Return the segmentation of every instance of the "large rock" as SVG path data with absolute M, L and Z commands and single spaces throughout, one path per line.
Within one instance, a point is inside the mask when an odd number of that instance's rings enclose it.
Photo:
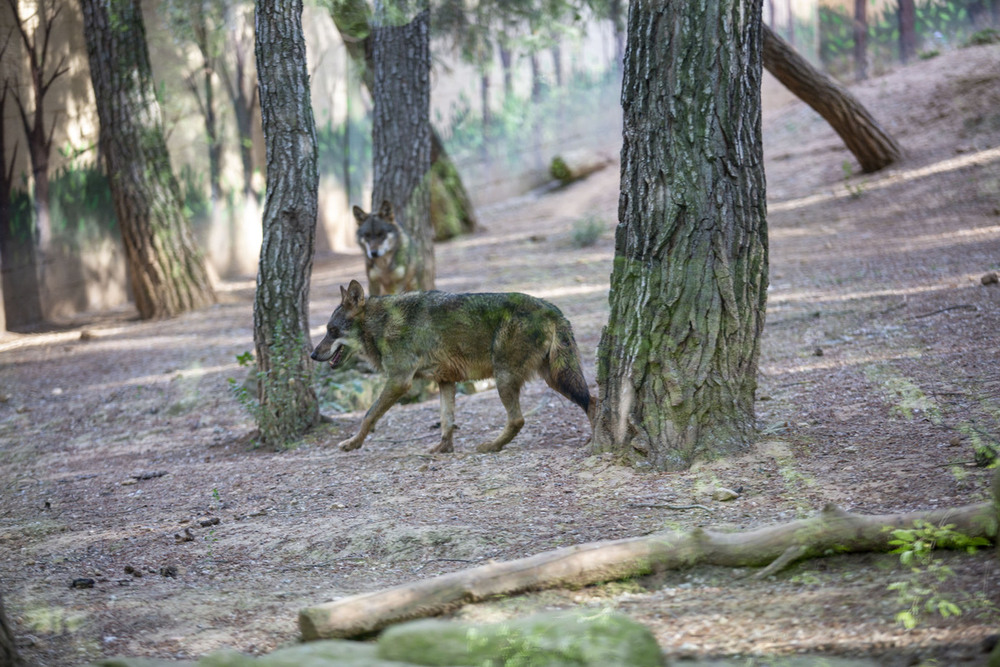
M 623 615 L 607 611 L 580 611 L 545 613 L 521 619 L 486 625 L 437 620 L 420 620 L 388 628 L 378 639 L 378 654 L 380 658 L 434 666 L 468 665 L 487 667 L 501 667 L 505 665 L 525 665 L 540 667 L 628 665 L 632 667 L 659 667 L 665 664 L 660 648 L 648 628 Z

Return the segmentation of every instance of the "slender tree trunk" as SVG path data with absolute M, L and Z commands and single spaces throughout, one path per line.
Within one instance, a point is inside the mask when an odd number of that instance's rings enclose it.
M 830 78 L 812 66 L 786 42 L 764 25 L 763 32 L 763 62 L 768 71 L 792 92 L 820 114 L 840 136 L 847 147 L 858 160 L 863 171 L 867 173 L 877 171 L 899 160 L 903 152 L 895 141 L 854 97 Z
M 210 193 L 211 202 L 213 213 L 221 198 L 222 148 L 222 142 L 219 135 L 214 98 L 214 86 L 212 80 L 214 69 L 206 57 L 203 68 L 203 85 L 205 100 L 205 119 L 206 135 L 208 142 Z
M 511 99 L 513 94 L 513 81 L 512 62 L 513 58 L 511 50 L 501 43 L 499 46 L 499 50 L 503 75 L 504 96 L 506 101 Z
M 35 245 L 30 228 L 30 220 L 26 220 L 23 228 L 17 227 L 13 218 L 12 193 L 17 148 L 15 144 L 9 168 L 3 161 L 6 157 L 6 129 L 0 126 L 0 267 L 5 319 L 5 328 L 12 329 L 33 325 L 42 320 L 43 316 Z M 9 86 L 6 80 L 0 93 L 0 117 L 4 117 Z M 0 58 L 6 49 L 0 47 Z
M 462 232 L 471 232 L 478 224 L 473 204 L 458 172 L 446 150 L 437 131 L 431 125 L 432 179 L 431 195 L 432 199 L 431 210 L 450 211 L 459 222 L 455 231 L 444 221 L 432 218 L 436 240 L 444 240 Z M 374 98 L 374 72 L 372 31 L 370 11 L 366 0 L 334 0 L 331 4 L 331 15 L 355 66 L 362 74 L 362 81 Z M 371 208 L 378 208 L 376 203 Z
M 556 88 L 561 88 L 563 84 L 563 72 L 561 48 L 557 42 L 550 49 L 553 64 L 555 84 Z
M 418 287 L 423 290 L 433 289 L 435 272 L 433 246 L 434 231 L 430 219 L 430 193 L 429 174 L 431 165 L 430 90 L 429 12 L 427 0 L 386 0 L 376 2 L 372 36 L 374 68 L 373 91 L 374 110 L 373 115 L 373 208 L 383 201 L 391 201 L 397 219 L 419 248 Z
M 788 17 L 787 34 L 788 32 L 788 42 L 794 46 L 796 42 L 795 27 L 795 18 L 793 0 L 786 0 L 786 5 Z
M 162 129 L 161 113 L 155 94 L 139 0 L 81 0 L 91 74 L 101 125 L 100 139 L 119 225 L 122 231 L 130 279 L 137 308 L 142 319 L 169 317 L 214 303 L 215 296 L 202 254 L 196 247 L 188 221 L 184 217 L 179 187 L 171 168 Z
M 664 3 L 653 0 L 633 0 L 630 4 L 623 87 L 624 140 L 621 161 L 621 190 L 614 265 L 611 281 L 609 324 L 604 328 L 598 351 L 599 402 L 593 441 L 594 450 L 611 452 L 635 465 L 657 469 L 682 469 L 695 461 L 743 451 L 755 436 L 754 395 L 767 285 L 767 239 L 761 135 L 760 82 L 761 3 L 744 1 Z
M 543 89 L 543 84 L 541 72 L 541 68 L 538 57 L 537 52 L 531 52 L 529 58 L 531 73 L 531 98 L 532 102 L 537 103 L 541 101 Z
M 308 314 L 309 288 L 314 255 L 318 198 L 317 146 L 306 59 L 306 48 L 301 24 L 302 0 L 256 0 L 256 58 L 267 159 L 267 184 L 263 218 L 263 231 L 254 308 L 254 336 L 257 361 L 259 410 L 257 420 L 263 442 L 280 447 L 319 421 L 318 403 L 313 388 Z
M 915 28 L 916 18 L 915 5 L 914 0 L 898 0 L 898 7 L 899 35 L 899 50 L 901 62 L 905 64 L 911 61 L 916 55 L 916 49 L 917 45 Z
M 856 80 L 861 81 L 866 79 L 868 75 L 867 51 L 868 33 L 868 27 L 866 13 L 867 4 L 868 0 L 855 0 L 855 11 L 853 31 L 854 41 L 854 56 Z
M 482 133 L 481 158 L 484 162 L 489 160 L 489 142 L 491 133 L 492 115 L 490 104 L 490 76 L 488 72 L 484 71 L 480 75 L 480 91 L 482 114 Z
M 51 249 L 52 235 L 52 224 L 50 212 L 50 192 L 49 167 L 54 127 L 45 128 L 47 94 L 53 82 L 68 71 L 65 54 L 54 67 L 50 66 L 50 48 L 52 31 L 63 8 L 53 0 L 40 0 L 35 8 L 35 23 L 32 34 L 28 33 L 28 25 L 21 17 L 17 0 L 7 0 L 27 58 L 31 80 L 33 110 L 29 113 L 26 105 L 15 88 L 13 94 L 27 141 L 32 171 L 35 219 L 30 248 L 17 248 L 17 256 L 30 252 L 34 257 L 24 257 L 18 263 L 21 267 L 18 271 L 23 279 L 22 288 L 34 290 L 33 294 L 24 294 L 26 301 L 38 303 L 38 317 L 24 324 L 33 324 L 45 316 L 45 272 Z M 20 314 L 35 318 L 34 307 L 20 309 Z M 29 269 L 34 272 L 34 276 L 27 275 Z
M 608 7 L 609 17 L 613 26 L 614 33 L 615 53 L 615 69 L 620 72 L 622 68 L 625 49 L 624 14 L 626 10 L 623 6 L 623 0 L 610 0 Z

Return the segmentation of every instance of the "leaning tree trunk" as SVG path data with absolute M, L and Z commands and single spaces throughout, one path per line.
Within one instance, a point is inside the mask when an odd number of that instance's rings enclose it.
M 857 159 L 865 173 L 877 171 L 899 160 L 903 153 L 896 142 L 852 95 L 827 76 L 815 68 L 786 42 L 764 25 L 763 52 L 763 62 L 768 71 L 793 93 L 820 114 L 834 129 Z
M 478 224 L 474 207 L 458 171 L 446 150 L 437 131 L 431 125 L 431 219 L 434 229 L 434 239 L 440 241 L 473 231 Z M 336 0 L 330 4 L 330 12 L 352 61 L 362 73 L 362 80 L 371 94 L 374 89 L 374 72 L 372 32 L 370 10 L 365 0 Z M 380 202 L 373 202 L 372 208 L 376 209 Z
M 433 290 L 435 270 L 432 226 L 430 220 L 430 201 L 429 174 L 431 165 L 430 92 L 429 10 L 427 0 L 382 0 L 375 3 L 372 39 L 374 68 L 373 77 L 373 203 L 390 201 L 397 218 L 418 248 L 417 285 L 420 290 Z
M 611 280 L 609 324 L 604 328 L 598 351 L 599 402 L 593 442 L 596 451 L 608 451 L 636 465 L 658 469 L 683 469 L 696 460 L 744 450 L 754 438 L 754 395 L 767 285 L 767 242 L 760 103 L 760 2 L 663 2 L 640 0 L 629 3 L 628 40 L 624 64 L 623 95 L 624 140 L 621 156 L 621 190 L 614 265 Z
M 309 288 L 314 254 L 318 197 L 317 147 L 306 59 L 306 48 L 301 24 L 302 0 L 256 0 L 256 57 L 267 164 L 267 183 L 263 217 L 263 231 L 254 308 L 254 333 L 257 362 L 259 410 L 256 417 L 263 442 L 280 447 L 319 421 L 318 401 L 312 386 L 308 313 Z
M 170 166 L 147 48 L 143 22 L 138 0 L 81 0 L 91 74 L 101 126 L 100 139 L 116 213 L 123 237 L 130 279 L 136 306 L 143 320 L 168 317 L 214 303 L 216 299 L 202 254 L 198 251 L 188 222 L 183 213 L 180 189 Z

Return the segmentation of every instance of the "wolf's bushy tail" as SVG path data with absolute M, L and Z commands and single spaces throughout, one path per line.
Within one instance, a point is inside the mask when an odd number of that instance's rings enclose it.
M 547 365 L 542 374 L 548 385 L 581 407 L 593 423 L 594 399 L 591 395 L 581 368 L 579 353 L 569 322 L 561 317 L 554 331 L 546 361 Z

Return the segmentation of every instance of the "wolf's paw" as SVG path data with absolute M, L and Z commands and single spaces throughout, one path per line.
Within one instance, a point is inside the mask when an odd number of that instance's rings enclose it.
M 476 451 L 480 453 L 494 453 L 498 452 L 502 450 L 504 445 L 502 444 L 498 445 L 494 442 L 487 442 L 481 444 L 477 446 Z
M 338 445 L 339 449 L 343 451 L 351 451 L 360 448 L 362 444 L 362 439 L 355 437 L 354 437 L 341 441 Z
M 453 443 L 451 439 L 446 440 L 442 439 L 439 444 L 432 448 L 428 453 L 450 453 L 454 451 Z

